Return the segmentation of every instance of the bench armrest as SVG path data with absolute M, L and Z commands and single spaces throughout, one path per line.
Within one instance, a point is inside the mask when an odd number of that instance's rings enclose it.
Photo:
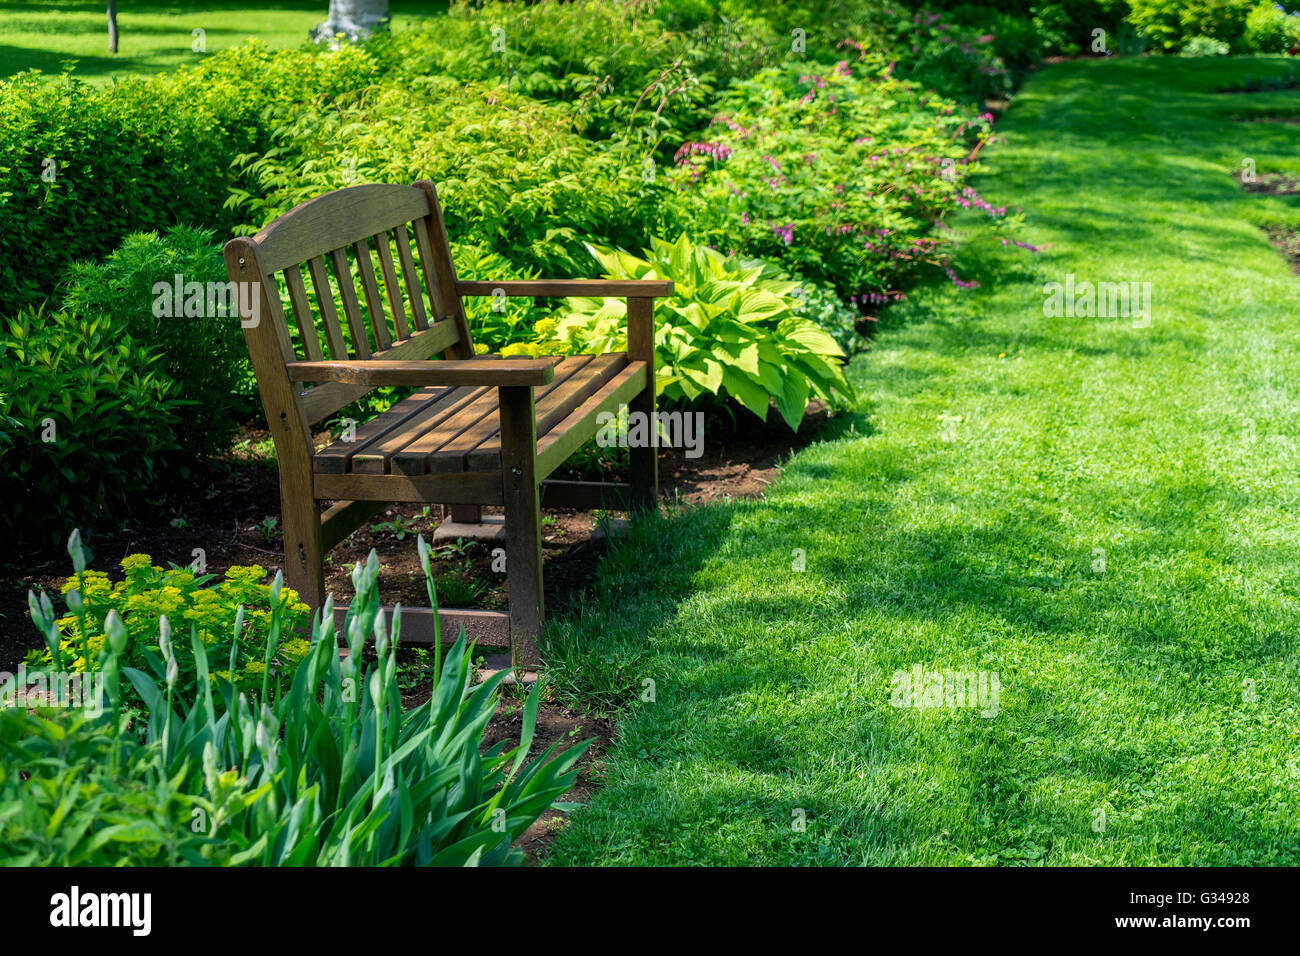
M 505 296 L 557 297 L 614 297 L 621 298 L 634 297 L 663 298 L 672 295 L 674 286 L 671 280 L 542 279 L 536 280 L 474 281 L 457 281 L 456 286 L 457 292 L 463 296 L 494 296 L 500 289 Z
M 358 360 L 297 361 L 286 364 L 289 380 L 297 382 L 337 382 L 374 387 L 383 386 L 530 386 L 550 384 L 554 379 L 554 368 L 560 358 L 502 358 L 497 359 L 442 360 L 434 361 Z

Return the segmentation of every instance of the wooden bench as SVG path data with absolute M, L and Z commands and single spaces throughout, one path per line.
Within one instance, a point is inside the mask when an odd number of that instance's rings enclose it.
M 395 501 L 450 505 L 454 520 L 478 521 L 482 506 L 504 506 L 509 612 L 438 611 L 444 631 L 452 640 L 462 624 L 483 643 L 503 633 L 518 666 L 537 663 L 544 616 L 539 500 L 563 507 L 655 507 L 658 495 L 655 448 L 631 448 L 629 483 L 547 482 L 547 477 L 597 431 L 596 416 L 625 404 L 633 411 L 654 412 L 653 299 L 671 294 L 672 282 L 578 280 L 458 281 L 436 191 L 430 181 L 407 186 L 378 184 L 349 187 L 317 197 L 284 214 L 251 238 L 234 238 L 223 249 L 231 281 L 257 284 L 241 301 L 241 321 L 279 463 L 286 580 L 315 611 L 324 601 L 323 557 L 354 530 Z M 502 295 L 531 297 L 610 296 L 627 298 L 627 352 L 561 358 L 476 357 L 461 297 Z M 412 386 L 419 390 L 318 452 L 310 428 L 379 386 Z M 403 640 L 433 640 L 434 611 L 403 609 Z M 292 331 L 282 305 L 282 288 L 294 320 Z

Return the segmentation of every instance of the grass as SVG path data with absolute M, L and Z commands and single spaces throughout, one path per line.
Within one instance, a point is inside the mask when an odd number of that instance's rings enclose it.
M 1296 279 L 1258 226 L 1300 223 L 1294 199 L 1245 194 L 1231 176 L 1253 157 L 1260 173 L 1298 173 L 1300 127 L 1231 120 L 1300 112 L 1297 93 L 1214 94 L 1280 61 L 1147 59 L 1064 63 L 1035 74 L 998 125 L 1007 142 L 988 150 L 978 188 L 991 202 L 1025 207 L 1028 242 L 1049 247 L 1037 256 L 984 243 L 981 223 L 963 219 L 966 274 L 983 284 L 971 293 L 940 283 L 919 290 L 886 317 L 872 350 L 851 369 L 864 403 L 831 437 L 795 456 L 766 500 L 712 506 L 642 522 L 603 565 L 598 593 L 582 613 L 553 627 L 554 683 L 600 704 L 633 698 L 607 760 L 603 787 L 562 833 L 549 860 L 561 864 L 1300 864 L 1300 658 L 1296 641 L 1300 570 L 1300 330 Z M 891 707 L 891 676 L 916 667 L 997 672 L 998 714 Z M 1120 318 L 1045 318 L 1044 282 L 1081 279 L 1153 283 L 1151 327 Z
M 194 29 L 203 29 L 206 54 L 242 43 L 253 36 L 274 47 L 293 47 L 306 42 L 309 29 L 326 19 L 328 4 L 322 0 L 293 0 L 269 4 L 236 0 L 211 0 L 198 5 L 169 0 L 125 0 L 118 4 L 119 53 L 108 54 L 106 4 L 73 0 L 0 0 L 0 78 L 33 68 L 57 75 L 68 61 L 75 60 L 74 75 L 92 82 L 107 83 L 113 79 L 168 72 L 205 54 L 194 51 Z M 394 30 L 446 12 L 447 3 L 394 0 L 390 4 Z

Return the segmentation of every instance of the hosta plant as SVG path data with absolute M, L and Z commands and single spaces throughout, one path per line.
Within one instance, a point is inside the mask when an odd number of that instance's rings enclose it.
M 780 277 L 769 264 L 728 257 L 709 247 L 694 245 L 684 234 L 672 243 L 655 238 L 642 259 L 625 251 L 588 246 L 609 279 L 672 279 L 674 296 L 657 301 L 655 314 L 656 388 L 665 404 L 691 404 L 703 399 L 730 397 L 765 421 L 771 399 L 787 425 L 796 430 L 812 397 L 830 402 L 852 394 L 841 368 L 844 352 L 832 336 L 801 314 L 800 283 Z M 535 342 L 515 350 L 537 354 L 578 354 L 626 349 L 626 303 L 623 299 L 575 297 L 567 300 L 568 311 L 537 323 Z

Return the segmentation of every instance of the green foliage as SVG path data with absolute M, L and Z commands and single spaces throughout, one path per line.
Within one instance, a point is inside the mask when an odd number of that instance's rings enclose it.
M 537 320 L 547 313 L 531 298 L 494 296 L 490 297 L 469 296 L 461 299 L 476 352 L 498 353 L 506 345 L 528 339 Z M 535 269 L 520 269 L 503 257 L 478 244 L 462 242 L 454 245 L 452 251 L 458 277 L 468 280 L 512 280 L 538 278 L 539 272 Z
M 133 738 L 114 733 L 113 724 L 78 711 L 5 707 L 0 712 L 0 866 L 120 866 L 128 864 L 170 866 L 201 859 L 204 849 L 220 854 L 222 844 L 192 830 L 195 810 L 202 815 L 206 800 L 180 791 L 180 779 L 167 776 L 161 758 L 161 744 L 142 745 Z M 227 807 L 249 798 L 242 788 L 228 786 L 224 795 Z
M 672 216 L 679 227 L 716 248 L 774 260 L 793 273 L 833 285 L 841 295 L 878 303 L 899 297 L 901 288 L 925 269 L 950 269 L 951 241 L 945 234 L 931 235 L 935 224 L 959 206 L 977 206 L 1000 218 L 1006 212 L 989 207 L 963 183 L 975 166 L 965 159 L 979 141 L 988 138 L 991 117 L 963 118 L 954 103 L 897 79 L 868 54 L 855 66 L 770 69 L 734 86 L 720 102 L 717 115 L 703 142 L 688 143 L 679 152 Z
M 158 861 L 199 865 L 328 866 L 503 864 L 520 860 L 512 842 L 572 786 L 584 744 L 556 756 L 553 747 L 529 762 L 541 686 L 534 688 L 523 708 L 520 745 L 507 750 L 504 741 L 480 752 L 483 733 L 496 708 L 504 672 L 473 686 L 472 655 L 462 636 L 443 658 L 435 653 L 428 703 L 407 713 L 402 711 L 396 657 L 400 616 L 389 635 L 377 598 L 378 560 L 374 553 L 353 571 L 356 592 L 343 627 L 351 653 L 339 661 L 331 599 L 313 624 L 309 652 L 291 672 L 285 694 L 248 696 L 214 673 L 202 638 L 190 636 L 201 689 L 181 707 L 173 677 L 156 678 L 121 663 L 127 633 L 114 613 L 107 621 L 109 637 L 103 664 L 108 711 L 95 725 L 68 711 L 55 716 L 11 707 L 0 714 L 0 845 L 50 866 L 82 860 L 128 865 Z M 70 807 L 53 808 L 56 794 L 100 793 L 108 822 Z M 141 718 L 127 724 L 122 709 L 121 678 L 125 677 L 146 704 Z M 281 631 L 279 576 L 272 586 L 272 627 L 264 656 L 271 658 Z M 49 601 L 30 599 L 34 622 L 46 634 L 58 627 Z M 174 660 L 176 638 L 161 620 L 155 634 L 163 661 Z M 373 637 L 378 660 L 364 666 L 363 645 Z M 418 544 L 433 602 L 427 547 Z M 94 831 L 93 848 L 99 855 L 88 853 L 82 836 Z
M 1249 11 L 1244 26 L 1243 39 L 1246 47 L 1255 52 L 1267 54 L 1285 53 L 1300 44 L 1300 17 L 1293 13 L 1287 13 L 1273 2 L 1260 2 Z
M 69 515 L 87 523 L 130 512 L 143 493 L 160 478 L 164 460 L 177 449 L 176 429 L 183 409 L 173 382 L 160 372 L 157 352 L 143 347 L 105 317 L 83 319 L 29 308 L 0 327 L 0 399 L 6 407 L 0 419 L 0 445 L 5 446 L 5 467 L 0 470 L 0 495 L 6 503 L 0 515 L 0 527 L 11 540 L 52 542 L 67 533 Z
M 407 182 L 427 176 L 436 179 L 451 239 L 479 243 L 523 268 L 565 275 L 585 267 L 579 243 L 584 237 L 612 243 L 640 242 L 647 224 L 653 224 L 660 187 L 645 181 L 616 145 L 601 149 L 573 131 L 568 110 L 478 83 L 465 84 L 441 76 L 416 78 L 411 84 L 376 85 L 364 93 L 340 97 L 335 110 L 279 115 L 274 148 L 260 156 L 244 156 L 256 191 L 235 194 L 255 222 L 264 222 L 321 192 L 359 181 Z
M 161 238 L 157 233 L 132 233 L 101 263 L 74 263 L 64 284 L 62 308 L 72 321 L 84 322 L 102 317 L 136 341 L 145 342 L 162 357 L 158 368 L 176 384 L 176 392 L 188 402 L 181 410 L 176 439 L 192 460 L 225 448 L 233 430 L 234 393 L 239 390 L 252 394 L 253 380 L 239 325 L 236 303 L 230 299 L 225 310 L 207 292 L 211 283 L 227 284 L 228 276 L 212 231 L 179 225 Z M 183 295 L 179 303 L 174 301 L 173 287 L 179 275 Z
M 220 669 L 214 674 L 233 683 L 239 692 L 254 692 L 270 677 L 277 687 L 285 672 L 305 656 L 308 644 L 295 633 L 305 629 L 310 610 L 292 589 L 282 588 L 273 597 L 266 570 L 258 565 L 229 567 L 222 582 L 208 587 L 215 575 L 198 575 L 187 569 L 152 566 L 149 555 L 133 554 L 119 562 L 125 576 L 119 581 L 112 580 L 107 572 L 84 570 L 66 579 L 62 587 L 68 612 L 57 621 L 60 645 L 29 653 L 27 661 L 32 669 L 80 672 L 101 670 L 110 613 L 125 627 L 128 641 L 120 656 L 123 664 L 166 677 L 166 664 L 153 650 L 162 617 L 191 629 Z M 188 646 L 176 650 L 178 692 L 188 697 L 197 691 L 199 667 Z M 286 635 L 268 660 L 260 656 L 278 620 Z M 271 602 L 279 601 L 274 615 Z
M 1229 54 L 1229 45 L 1225 42 L 1199 35 L 1190 38 L 1179 54 L 1186 57 L 1221 56 Z
M 693 244 L 683 235 L 674 244 L 655 238 L 643 259 L 619 250 L 590 248 L 609 279 L 671 279 L 675 284 L 673 297 L 657 300 L 655 316 L 656 388 L 664 403 L 673 404 L 729 396 L 765 421 L 771 399 L 787 425 L 796 430 L 811 397 L 829 401 L 852 394 L 839 365 L 845 354 L 832 337 L 798 313 L 797 282 L 781 279 L 768 263 L 730 259 L 715 250 Z M 538 323 L 536 342 L 525 348 L 535 354 L 583 354 L 626 349 L 626 302 L 618 298 L 568 298 L 568 313 Z
M 1195 36 L 1202 36 L 1228 43 L 1232 49 L 1241 49 L 1247 17 L 1257 0 L 1130 0 L 1130 11 L 1126 20 L 1154 44 L 1167 51 L 1180 48 Z

